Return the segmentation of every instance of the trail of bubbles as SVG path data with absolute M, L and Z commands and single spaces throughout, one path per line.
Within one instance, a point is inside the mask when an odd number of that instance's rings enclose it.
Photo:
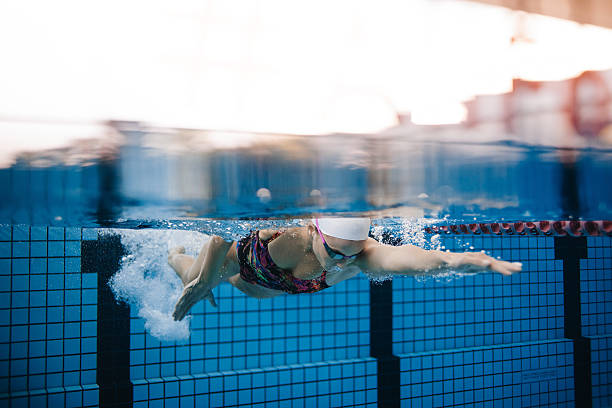
M 427 227 L 448 220 L 444 219 L 418 218 L 402 218 L 374 224 L 372 228 L 372 234 L 376 239 L 380 241 L 384 238 L 394 241 L 398 244 L 403 245 L 410 244 L 428 250 L 445 250 L 441 243 L 439 234 L 431 235 L 425 232 Z M 443 271 L 414 276 L 414 279 L 422 283 L 430 281 L 449 283 L 457 279 L 478 274 L 467 270 L 462 270 L 458 269 L 453 271 Z M 370 277 L 370 281 L 381 282 L 392 278 L 392 275 L 380 277 Z M 474 250 L 474 247 L 468 242 L 462 242 L 458 245 L 466 250 Z
M 468 276 L 473 276 L 479 274 L 474 272 L 463 272 L 458 270 L 451 271 L 441 272 L 429 275 L 415 275 L 414 279 L 419 282 L 424 283 L 432 280 L 438 282 L 446 283 L 450 283 L 455 280 Z
M 402 235 L 402 243 L 408 243 L 425 249 L 438 250 L 445 250 L 440 241 L 440 234 L 429 236 L 425 231 L 427 226 L 448 220 L 444 219 L 440 220 L 432 219 L 402 219 L 402 226 L 400 230 Z M 477 275 L 478 273 L 470 270 L 470 266 L 465 268 L 448 271 L 441 271 L 436 273 L 423 275 L 417 275 L 413 278 L 422 283 L 434 280 L 433 281 L 444 283 L 449 283 L 455 280 L 465 277 Z M 475 249 L 470 242 L 464 242 L 461 240 L 457 246 L 461 247 L 466 251 L 472 251 Z
M 145 320 L 145 329 L 153 336 L 164 341 L 176 341 L 185 340 L 190 336 L 189 317 L 179 322 L 175 321 L 172 316 L 174 306 L 182 290 L 182 283 L 171 267 L 167 264 L 167 255 L 168 249 L 181 245 L 185 247 L 187 254 L 196 256 L 203 243 L 207 241 L 208 236 L 195 231 L 173 230 L 107 230 L 108 233 L 119 234 L 128 255 L 123 257 L 120 269 L 110 280 L 109 284 L 117 299 L 128 303 L 138 316 Z
M 426 227 L 444 221 L 440 219 L 422 218 L 410 217 L 412 218 L 398 218 L 374 221 L 371 230 L 372 236 L 377 240 L 383 242 L 389 242 L 398 245 L 405 245 L 410 244 L 424 249 L 443 250 L 439 235 L 430 235 L 425 232 Z M 367 277 L 372 281 L 379 283 L 393 278 L 392 274 L 383 276 Z M 416 279 L 430 279 L 431 276 L 419 277 Z

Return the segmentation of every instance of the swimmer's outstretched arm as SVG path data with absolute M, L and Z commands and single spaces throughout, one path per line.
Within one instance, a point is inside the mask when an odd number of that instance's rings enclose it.
M 412 245 L 392 246 L 382 244 L 370 238 L 365 248 L 364 255 L 359 261 L 360 266 L 364 272 L 372 276 L 405 275 L 433 275 L 443 272 L 449 271 L 482 272 L 491 271 L 506 275 L 511 275 L 522 270 L 522 264 L 517 262 L 513 263 L 495 259 L 482 252 L 473 252 L 457 253 L 434 250 L 426 250 Z
M 219 284 L 223 279 L 222 268 L 226 255 L 233 242 L 228 242 L 217 236 L 212 236 L 205 250 L 201 251 L 191 268 L 198 268 L 188 274 L 196 277 L 185 286 L 181 295 L 175 307 L 173 315 L 175 320 L 182 320 L 192 306 L 200 300 L 206 298 L 215 306 L 214 299 L 211 290 Z

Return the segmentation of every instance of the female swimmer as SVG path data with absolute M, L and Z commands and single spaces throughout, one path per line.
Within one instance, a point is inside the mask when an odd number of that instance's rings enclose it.
M 175 307 L 173 316 L 177 320 L 182 320 L 193 305 L 202 299 L 207 299 L 212 305 L 216 305 L 212 291 L 220 282 L 227 281 L 247 295 L 256 298 L 268 298 L 286 293 L 293 294 L 317 292 L 357 275 L 361 271 L 374 278 L 381 278 L 397 275 L 414 275 L 435 274 L 449 270 L 475 272 L 493 271 L 507 276 L 522 270 L 522 265 L 495 259 L 481 252 L 456 253 L 422 249 L 411 245 L 393 246 L 383 244 L 369 237 L 370 218 L 320 218 L 312 220 L 308 226 L 292 228 L 285 230 L 256 230 L 237 242 L 227 242 L 215 235 L 204 245 L 196 259 L 184 254 L 184 247 L 178 247 L 170 250 L 168 258 L 169 263 L 182 280 L 185 288 Z

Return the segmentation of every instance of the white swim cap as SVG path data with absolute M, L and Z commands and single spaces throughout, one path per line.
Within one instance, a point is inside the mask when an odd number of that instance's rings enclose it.
M 321 232 L 327 235 L 348 240 L 364 240 L 368 238 L 370 227 L 370 218 L 343 218 L 335 217 L 333 218 L 326 218 L 314 219 L 312 220 L 315 226 L 318 219 L 318 225 Z

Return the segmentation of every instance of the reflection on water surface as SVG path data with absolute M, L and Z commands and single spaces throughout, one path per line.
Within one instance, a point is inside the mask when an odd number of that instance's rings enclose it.
M 124 226 L 129 227 L 182 226 L 212 223 L 211 219 L 306 217 L 315 212 L 367 212 L 377 217 L 388 216 L 439 218 L 460 222 L 468 221 L 533 220 L 571 217 L 586 219 L 610 219 L 610 191 L 602 187 L 611 167 L 610 150 L 592 147 L 576 149 L 530 146 L 506 140 L 483 143 L 460 143 L 448 136 L 433 140 L 419 140 L 418 136 L 385 138 L 371 135 L 298 136 L 144 128 L 125 125 L 119 128 L 101 127 L 100 133 L 83 140 L 75 137 L 62 147 L 16 152 L 0 171 L 0 185 L 7 194 L 0 204 L 0 223 Z

